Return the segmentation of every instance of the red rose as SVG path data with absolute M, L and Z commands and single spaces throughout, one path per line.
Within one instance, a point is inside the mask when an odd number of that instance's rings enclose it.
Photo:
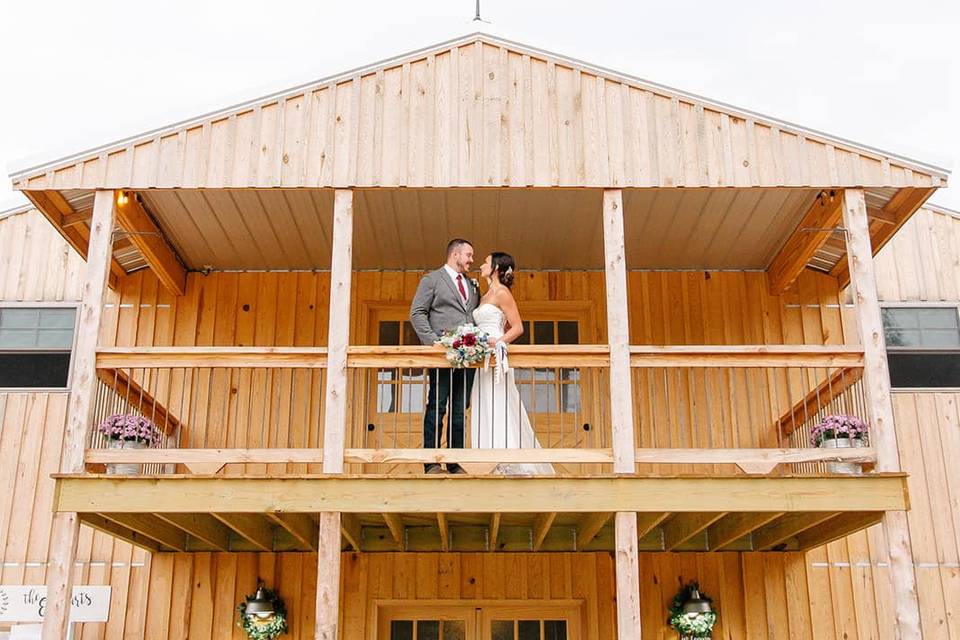
M 461 340 L 457 339 L 452 343 L 452 347 L 456 349 L 460 348 L 462 343 L 461 344 Z
M 463 343 L 468 347 L 472 347 L 476 345 L 476 337 L 472 334 L 467 334 L 463 336 Z

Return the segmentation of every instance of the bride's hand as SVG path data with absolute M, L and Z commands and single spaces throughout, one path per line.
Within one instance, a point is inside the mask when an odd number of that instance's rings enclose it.
M 494 338 L 488 338 L 488 344 L 491 348 L 495 348 L 498 342 L 498 339 Z

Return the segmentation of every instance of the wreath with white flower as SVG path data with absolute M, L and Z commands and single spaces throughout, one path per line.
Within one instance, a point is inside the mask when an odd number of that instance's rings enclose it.
M 263 588 L 264 595 L 273 602 L 274 612 L 270 617 L 263 619 L 247 614 L 247 605 L 257 596 L 253 595 L 245 595 L 245 600 L 237 607 L 238 615 L 237 624 L 251 640 L 273 640 L 282 634 L 286 634 L 288 630 L 286 611 L 283 600 L 271 589 Z
M 691 583 L 680 590 L 674 598 L 669 609 L 668 624 L 684 638 L 710 638 L 718 617 L 716 612 L 712 611 L 707 612 L 689 613 L 684 612 L 683 607 L 684 603 L 690 599 L 692 591 L 698 587 L 695 583 Z M 706 600 L 710 600 L 701 590 L 700 597 Z

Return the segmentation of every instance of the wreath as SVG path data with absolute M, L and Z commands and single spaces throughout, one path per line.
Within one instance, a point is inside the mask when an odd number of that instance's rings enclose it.
M 694 590 L 700 591 L 696 583 L 690 583 L 679 591 L 674 598 L 669 609 L 668 624 L 683 637 L 709 638 L 718 618 L 717 613 L 713 611 L 703 612 L 692 614 L 684 612 L 683 606 L 690 598 Z M 706 595 L 700 592 L 700 597 L 706 600 L 710 600 Z
M 285 605 L 282 599 L 272 590 L 263 587 L 263 594 L 273 602 L 274 612 L 270 617 L 263 619 L 253 615 L 247 615 L 247 606 L 257 595 L 246 595 L 244 602 L 237 606 L 238 616 L 237 624 L 251 640 L 273 640 L 279 636 L 288 632 L 288 628 Z

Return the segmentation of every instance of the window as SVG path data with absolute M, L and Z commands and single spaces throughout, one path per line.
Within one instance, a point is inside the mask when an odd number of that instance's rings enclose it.
M 957 307 L 889 307 L 882 309 L 882 313 L 892 388 L 925 388 L 960 387 L 960 315 Z
M 533 370 L 523 369 L 516 370 L 516 379 L 522 400 L 529 413 L 543 412 L 552 413 L 576 413 L 580 411 L 580 370 L 569 368 L 538 368 Z M 516 344 L 555 345 L 579 344 L 579 325 L 577 321 L 563 320 L 524 320 L 524 333 L 516 340 Z
M 62 388 L 67 386 L 68 380 L 76 311 L 74 307 L 42 307 L 38 308 L 16 307 L 1 307 L 0 312 L 0 387 L 15 388 Z

